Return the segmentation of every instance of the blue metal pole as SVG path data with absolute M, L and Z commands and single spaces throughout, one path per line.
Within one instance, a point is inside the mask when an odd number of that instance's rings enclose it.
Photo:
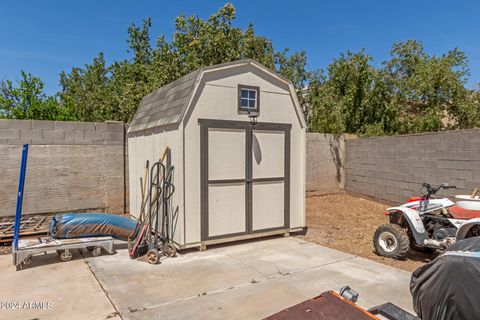
M 22 159 L 20 171 L 20 177 L 19 181 L 17 199 L 16 208 L 16 212 L 14 230 L 14 236 L 13 247 L 15 251 L 18 249 L 18 243 L 20 228 L 20 222 L 22 210 L 23 197 L 25 177 L 26 173 L 26 169 L 28 153 L 28 149 L 29 145 L 24 143 L 22 154 Z

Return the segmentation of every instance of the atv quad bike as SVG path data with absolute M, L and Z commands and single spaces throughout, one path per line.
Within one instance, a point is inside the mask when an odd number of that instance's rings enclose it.
M 445 183 L 438 186 L 433 186 L 427 183 L 422 183 L 422 197 L 411 197 L 407 203 L 397 207 L 388 208 L 385 213 L 389 219 L 389 223 L 379 226 L 376 230 L 373 237 L 373 243 L 375 251 L 378 255 L 396 259 L 404 259 L 410 249 L 432 252 L 436 250 L 443 251 L 457 240 L 480 235 L 480 201 L 460 201 L 456 204 L 447 198 L 438 199 L 432 198 L 439 190 L 444 189 L 456 188 Z M 468 196 L 456 196 L 468 200 Z

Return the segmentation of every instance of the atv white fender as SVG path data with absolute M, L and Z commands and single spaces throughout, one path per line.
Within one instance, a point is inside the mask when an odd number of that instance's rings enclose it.
M 414 237 L 417 244 L 422 245 L 426 237 L 426 231 L 420 216 L 417 210 L 412 209 L 402 206 L 398 206 L 400 207 L 395 207 L 387 208 L 387 211 L 391 213 L 401 212 L 408 223 L 410 227 L 411 232 Z
M 470 219 L 465 221 L 459 228 L 456 234 L 456 241 L 461 240 L 465 238 L 468 232 L 473 226 L 480 225 L 480 218 L 473 218 L 475 219 Z
M 407 219 L 413 229 L 420 233 L 425 233 L 426 231 L 420 216 L 417 210 L 412 209 L 404 207 L 394 207 L 390 208 L 387 208 L 387 211 L 392 212 L 397 212 L 399 211 L 403 213 Z

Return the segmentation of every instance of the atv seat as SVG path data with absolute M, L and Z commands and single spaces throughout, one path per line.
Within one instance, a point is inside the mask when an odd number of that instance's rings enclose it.
M 430 203 L 427 201 L 421 201 L 417 208 L 418 211 L 422 213 L 431 211 L 442 208 L 443 206 L 442 204 L 438 203 Z
M 465 209 L 465 208 L 458 205 L 458 202 L 457 205 L 454 205 L 448 208 L 449 213 L 453 216 L 454 219 L 459 219 L 466 220 L 476 218 L 480 218 L 480 210 L 475 210 Z

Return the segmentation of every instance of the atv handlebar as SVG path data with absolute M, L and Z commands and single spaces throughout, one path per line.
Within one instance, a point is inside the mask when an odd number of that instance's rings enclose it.
M 446 190 L 450 189 L 454 189 L 458 187 L 454 186 L 452 186 L 447 183 L 442 183 L 442 184 L 437 186 L 433 186 L 427 183 L 422 183 L 422 189 L 420 190 L 426 189 L 426 191 L 423 196 L 428 199 L 431 196 L 437 193 L 442 188 Z

